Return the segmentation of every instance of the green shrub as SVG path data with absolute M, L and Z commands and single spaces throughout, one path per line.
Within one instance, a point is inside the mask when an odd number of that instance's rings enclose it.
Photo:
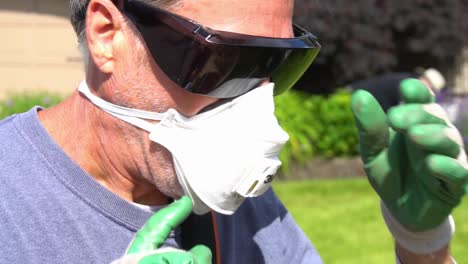
M 357 154 L 357 133 L 350 107 L 351 93 L 345 90 L 340 90 L 328 97 L 308 94 L 294 90 L 279 96 L 275 97 L 276 113 L 280 124 L 288 133 L 290 137 L 290 141 L 286 144 L 279 157 L 283 163 L 283 172 L 288 172 L 291 161 L 296 161 L 302 163 L 315 156 L 329 158 L 339 156 L 353 156 Z
M 62 96 L 45 92 L 33 92 L 29 93 L 17 93 L 8 95 L 5 99 L 0 101 L 0 119 L 2 119 L 13 114 L 25 112 L 35 106 L 41 106 L 46 108 L 57 104 L 63 100 Z

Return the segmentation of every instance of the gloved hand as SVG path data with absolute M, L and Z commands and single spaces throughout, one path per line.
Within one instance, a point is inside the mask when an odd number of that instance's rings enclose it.
M 423 83 L 415 79 L 406 79 L 401 85 L 402 104 L 391 109 L 388 114 L 388 118 L 372 95 L 365 91 L 356 91 L 352 98 L 352 109 L 359 132 L 360 150 L 361 155 L 369 181 L 383 202 L 383 211 L 389 211 L 392 218 L 409 231 L 414 233 L 427 232 L 437 228 L 446 222 L 453 208 L 457 206 L 468 188 L 467 183 L 468 177 L 467 162 L 460 134 L 448 120 L 442 108 L 434 103 L 434 95 Z
M 172 248 L 159 248 L 166 240 L 172 231 L 188 217 L 192 211 L 192 203 L 189 197 L 185 196 L 167 207 L 163 208 L 154 215 L 148 221 L 137 233 L 134 239 L 127 250 L 127 255 L 111 263 L 114 264 L 211 264 L 212 255 L 210 249 L 203 245 L 198 245 L 194 247 L 189 251 L 185 251 Z

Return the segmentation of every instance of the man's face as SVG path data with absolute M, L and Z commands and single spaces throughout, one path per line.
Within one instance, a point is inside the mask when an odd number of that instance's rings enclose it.
M 195 21 L 204 26 L 212 29 L 258 36 L 277 38 L 288 38 L 293 36 L 292 27 L 292 20 L 293 0 L 270 0 L 266 5 L 264 1 L 256 0 L 175 0 L 177 4 L 169 8 L 168 11 Z M 158 62 L 154 61 L 143 39 L 139 37 L 134 40 L 131 35 L 129 45 L 123 49 L 125 62 L 120 64 L 121 75 L 126 77 L 128 81 L 136 81 L 135 86 L 144 86 L 142 92 L 138 97 L 147 101 L 151 98 L 150 104 L 160 109 L 151 109 L 154 111 L 163 112 L 172 107 L 187 116 L 193 116 L 208 105 L 214 103 L 216 99 L 187 92 L 171 81 L 158 66 Z M 150 87 L 163 87 L 165 91 L 156 93 Z M 153 98 L 164 101 L 155 106 Z M 137 30 L 133 30 L 134 35 L 139 36 Z M 134 80 L 128 80 L 132 75 Z M 153 85 L 145 85 L 157 82 Z M 134 25 L 129 22 L 130 27 Z M 157 94 L 157 98 L 152 97 Z
M 115 83 L 115 88 L 108 94 L 112 102 L 134 108 L 158 112 L 164 112 L 172 108 L 189 117 L 195 115 L 219 99 L 190 93 L 180 87 L 169 79 L 162 71 L 152 57 L 146 45 L 136 29 L 130 30 L 116 36 L 125 40 L 118 41 L 115 48 L 117 54 L 115 66 L 108 82 Z M 212 29 L 266 37 L 281 38 L 288 38 L 293 36 L 292 25 L 293 0 L 271 0 L 266 2 L 262 0 L 180 0 L 180 2 L 167 10 L 171 12 L 190 19 Z M 150 142 L 147 133 L 130 126 L 125 134 L 128 143 L 142 147 L 141 155 L 135 158 L 137 163 L 147 168 L 140 171 L 143 177 L 154 183 L 162 193 L 171 197 L 177 197 L 183 194 L 175 173 L 170 153 L 160 145 Z M 134 27 L 129 21 L 126 26 Z

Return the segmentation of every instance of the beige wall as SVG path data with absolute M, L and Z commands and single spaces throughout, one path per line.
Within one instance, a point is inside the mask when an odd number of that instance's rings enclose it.
M 83 67 L 76 43 L 76 37 L 68 19 L 68 0 L 0 0 L 0 98 L 9 92 L 35 89 L 48 90 L 67 94 L 72 91 L 83 77 Z

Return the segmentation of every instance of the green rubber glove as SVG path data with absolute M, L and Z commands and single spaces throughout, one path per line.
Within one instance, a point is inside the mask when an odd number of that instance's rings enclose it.
M 352 101 L 352 109 L 359 132 L 360 151 L 368 178 L 372 186 L 393 216 L 407 229 L 416 232 L 429 230 L 438 226 L 446 220 L 454 207 L 458 206 L 467 187 L 468 174 L 466 156 L 460 134 L 448 121 L 444 115 L 442 108 L 434 103 L 434 95 L 419 81 L 415 79 L 409 79 L 402 82 L 401 89 L 403 104 L 395 107 L 390 110 L 387 117 L 374 97 L 366 91 L 358 91 L 353 94 Z
M 181 199 L 162 209 L 149 219 L 147 223 L 138 231 L 134 239 L 127 250 L 127 255 L 120 259 L 113 262 L 113 264 L 211 264 L 212 255 L 210 249 L 203 245 L 198 245 L 194 247 L 189 251 L 185 251 L 172 248 L 159 248 L 166 240 L 172 231 L 178 226 L 189 216 L 192 211 L 192 202 L 189 197 L 183 196 Z

